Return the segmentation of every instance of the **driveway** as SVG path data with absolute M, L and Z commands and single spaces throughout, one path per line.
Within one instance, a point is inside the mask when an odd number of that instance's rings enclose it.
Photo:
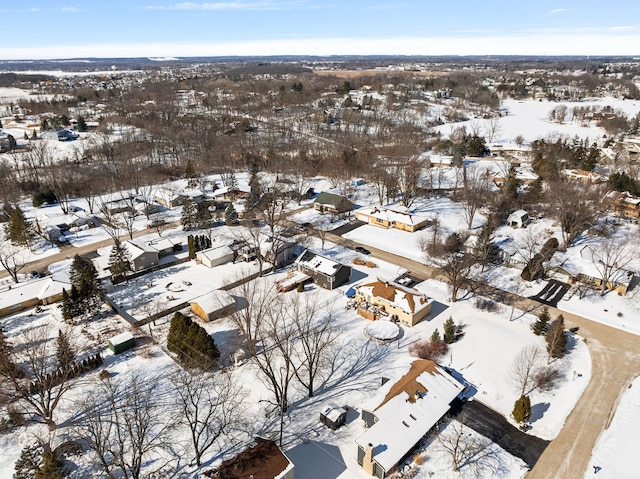
M 464 424 L 497 444 L 511 454 L 525 461 L 532 468 L 536 463 L 548 445 L 548 441 L 526 434 L 510 423 L 499 413 L 480 402 L 476 400 L 466 402 L 456 418 Z
M 570 289 L 570 285 L 554 280 L 549 280 L 543 289 L 536 295 L 530 298 L 542 303 L 556 308 L 559 302 Z

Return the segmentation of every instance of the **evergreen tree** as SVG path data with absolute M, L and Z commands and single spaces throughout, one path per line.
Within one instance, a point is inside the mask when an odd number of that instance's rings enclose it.
M 184 200 L 181 219 L 181 223 L 184 231 L 192 230 L 197 228 L 197 222 L 198 208 L 196 204 L 188 198 Z
M 26 446 L 21 450 L 20 455 L 14 466 L 14 470 L 13 479 L 33 479 L 41 467 L 42 459 L 42 448 L 35 444 Z
M 189 258 L 194 259 L 196 258 L 196 253 L 194 239 L 193 235 L 188 235 L 187 240 L 188 246 L 188 250 Z
M 58 367 L 63 371 L 67 371 L 72 366 L 76 359 L 76 351 L 69 339 L 68 334 L 59 330 L 57 339 L 56 340 L 56 356 Z
M 180 313 L 176 313 L 172 319 L 170 329 L 167 338 L 167 349 L 177 355 L 180 361 L 189 365 L 205 368 L 209 367 L 216 361 L 220 354 L 212 336 L 209 335 L 206 330 L 186 316 Z
M 111 273 L 114 278 L 119 278 L 126 275 L 126 273 L 132 270 L 131 264 L 131 260 L 129 252 L 121 243 L 117 238 L 110 254 L 108 262 Z
M 62 295 L 62 302 L 61 307 L 62 317 L 65 322 L 69 322 L 73 319 L 74 315 L 73 316 L 74 310 L 74 306 L 72 303 L 72 299 L 67 290 L 63 288 Z
M 32 131 L 31 140 L 36 140 L 38 139 L 37 134 L 35 129 Z
M 436 328 L 432 334 L 430 338 L 430 341 L 433 342 L 440 342 L 442 339 L 440 335 L 439 330 Z
M 514 420 L 520 424 L 526 423 L 530 419 L 531 415 L 531 405 L 529 396 L 522 396 L 517 400 L 516 400 L 512 414 Z
M 0 373 L 4 372 L 8 372 L 12 370 L 15 366 L 11 360 L 12 346 L 10 342 L 7 339 L 3 328 L 0 325 Z
M 452 344 L 455 340 L 455 336 L 456 326 L 451 316 L 444 322 L 444 342 L 447 344 Z
M 35 474 L 33 479 L 64 479 L 61 471 L 63 464 L 61 460 L 51 451 L 45 451 L 42 456 L 43 464 Z
M 238 215 L 233 205 L 233 203 L 229 203 L 229 204 L 225 210 L 225 223 L 228 225 L 237 225 L 239 221 L 238 219 Z
M 261 188 L 260 181 L 258 175 L 259 169 L 256 161 L 252 163 L 249 182 L 250 191 L 248 201 L 249 206 L 252 207 L 257 204 L 260 199 L 262 193 Z
M 82 132 L 86 132 L 88 129 L 88 127 L 86 121 L 83 116 L 79 116 L 77 119 L 77 127 L 78 131 Z
M 545 334 L 545 338 L 547 343 L 547 351 L 550 358 L 561 358 L 564 356 L 567 342 L 563 316 L 559 315 L 550 325 Z
M 551 319 L 547 307 L 545 306 L 540 313 L 536 322 L 532 326 L 533 333 L 539 336 L 543 334 L 547 328 L 548 324 Z
M 22 210 L 17 205 L 11 209 L 9 220 L 5 228 L 6 234 L 13 244 L 29 247 L 35 236 L 35 232 L 30 224 L 27 220 Z

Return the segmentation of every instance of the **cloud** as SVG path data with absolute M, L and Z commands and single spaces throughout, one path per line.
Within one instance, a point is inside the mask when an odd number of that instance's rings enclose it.
M 558 9 L 554 9 L 548 12 L 548 15 L 555 15 L 563 13 L 568 11 L 571 9 L 565 8 L 556 8 Z
M 80 8 L 71 6 L 72 7 L 62 7 L 56 10 L 67 13 L 70 12 L 78 12 L 82 11 Z
M 204 3 L 184 2 L 166 6 L 158 6 L 150 5 L 144 8 L 151 10 L 176 10 L 199 11 L 241 10 L 282 10 L 292 8 L 306 4 L 307 0 L 266 0 L 256 1 L 233 0 L 224 2 L 208 2 Z
M 620 26 L 612 26 L 607 28 L 608 31 L 617 32 L 624 32 L 633 31 L 637 30 L 637 27 L 631 26 L 626 26 L 622 25 Z

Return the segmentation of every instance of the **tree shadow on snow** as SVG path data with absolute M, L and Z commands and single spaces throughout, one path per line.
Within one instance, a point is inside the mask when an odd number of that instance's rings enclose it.
M 530 424 L 542 418 L 544 414 L 550 407 L 550 403 L 545 402 L 536 404 L 531 407 L 531 415 L 529 421 Z

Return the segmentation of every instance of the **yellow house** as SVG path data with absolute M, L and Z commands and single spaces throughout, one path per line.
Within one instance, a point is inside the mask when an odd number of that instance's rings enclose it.
M 429 225 L 430 221 L 428 217 L 405 211 L 387 208 L 380 206 L 361 208 L 355 211 L 355 219 L 377 226 L 385 228 L 394 228 L 410 232 L 414 232 Z
M 360 285 L 356 287 L 355 299 L 358 304 L 357 311 L 359 315 L 371 320 L 376 320 L 387 315 L 392 320 L 396 319 L 401 323 L 407 326 L 413 326 L 423 319 L 429 314 L 433 300 L 415 289 L 406 287 L 394 282 L 378 278 L 375 282 Z

